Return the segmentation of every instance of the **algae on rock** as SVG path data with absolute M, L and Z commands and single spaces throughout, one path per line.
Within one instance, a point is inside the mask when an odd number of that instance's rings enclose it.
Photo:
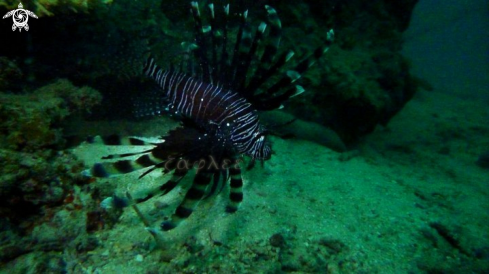
M 35 219 L 40 217 L 46 209 L 61 204 L 76 184 L 82 184 L 88 180 L 79 174 L 83 168 L 82 163 L 68 151 L 63 150 L 65 142 L 63 135 L 62 123 L 65 118 L 72 114 L 82 111 L 87 111 L 102 100 L 98 91 L 88 87 L 76 87 L 67 80 L 61 79 L 53 83 L 29 93 L 20 94 L 0 93 L 0 215 L 5 217 L 13 223 L 26 229 L 32 224 L 31 216 Z

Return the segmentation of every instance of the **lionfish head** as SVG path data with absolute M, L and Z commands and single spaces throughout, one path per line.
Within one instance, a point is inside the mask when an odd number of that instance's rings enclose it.
M 250 156 L 255 160 L 267 160 L 271 158 L 271 152 L 272 152 L 271 148 L 271 144 L 266 140 L 266 136 L 265 133 L 261 133 L 257 135 L 257 136 L 252 147 L 254 147 Z

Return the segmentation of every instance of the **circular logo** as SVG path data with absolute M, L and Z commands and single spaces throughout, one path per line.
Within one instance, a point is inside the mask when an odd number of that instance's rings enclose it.
M 27 25 L 28 19 L 28 15 L 26 11 L 27 10 L 21 9 L 16 9 L 18 10 L 14 10 L 14 12 L 12 16 L 13 18 L 14 23 L 17 27 L 22 28 L 26 25 Z

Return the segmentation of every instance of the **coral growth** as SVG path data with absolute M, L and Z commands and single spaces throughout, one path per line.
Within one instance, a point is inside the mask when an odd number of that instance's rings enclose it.
M 30 270 L 24 269 L 25 264 L 14 264 L 11 273 L 24 273 L 28 271 L 43 273 L 60 273 L 69 267 L 71 255 L 67 253 L 63 255 L 59 251 L 73 250 L 80 255 L 98 246 L 98 241 L 87 234 L 103 227 L 99 220 L 92 218 L 93 212 L 98 210 L 97 198 L 81 190 L 91 181 L 81 175 L 84 165 L 68 150 L 64 150 L 63 123 L 66 118 L 89 110 L 101 101 L 101 96 L 98 91 L 88 87 L 76 87 L 69 80 L 62 79 L 29 93 L 19 94 L 0 93 L 0 224 L 3 228 L 0 232 L 0 261 L 4 263 L 22 256 Z
M 53 148 L 63 146 L 62 132 L 60 124 L 67 116 L 77 111 L 88 110 L 101 101 L 101 95 L 96 91 L 88 87 L 78 88 L 74 86 L 67 80 L 59 80 L 54 83 L 41 88 L 30 94 L 19 95 L 0 93 L 0 137 L 2 140 L 0 147 L 16 151 L 32 152 L 44 148 Z

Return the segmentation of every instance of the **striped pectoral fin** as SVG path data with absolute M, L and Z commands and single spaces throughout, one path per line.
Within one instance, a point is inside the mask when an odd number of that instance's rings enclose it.
M 154 161 L 157 159 L 153 159 L 149 153 L 145 155 L 141 156 L 135 160 L 122 160 L 114 162 L 106 162 L 98 163 L 94 164 L 90 170 L 84 173 L 87 175 L 95 177 L 109 177 L 117 175 L 129 173 L 140 169 L 152 166 L 158 165 L 159 163 Z M 125 156 L 116 155 L 119 157 L 123 157 Z
M 182 202 L 177 208 L 174 214 L 170 218 L 169 220 L 165 221 L 161 224 L 161 230 L 167 231 L 172 229 L 178 226 L 181 222 L 189 217 L 192 213 L 194 209 L 198 204 L 201 199 L 205 196 L 207 187 L 210 183 L 212 178 L 212 173 L 202 172 L 196 174 L 193 183 L 191 187 L 186 194 Z
M 125 197 L 121 197 L 116 195 L 111 196 L 113 197 L 109 197 L 100 202 L 100 207 L 107 210 L 113 208 L 120 209 L 131 205 L 134 204 L 133 200 Z
M 188 169 L 182 168 L 177 168 L 173 174 L 172 178 L 163 185 L 161 185 L 159 189 L 160 189 L 162 195 L 163 195 L 169 192 L 175 188 L 186 175 L 188 173 Z
M 173 189 L 181 180 L 187 173 L 189 171 L 186 169 L 177 169 L 174 173 L 171 179 L 167 181 L 159 187 L 152 190 L 143 197 L 134 198 L 127 192 L 126 197 L 122 197 L 115 195 L 111 197 L 106 198 L 101 202 L 100 206 L 105 209 L 114 208 L 122 208 L 135 205 L 146 201 L 158 195 L 163 195 L 167 193 Z
M 135 170 L 130 162 L 132 162 L 127 160 L 122 160 L 122 161 L 103 163 L 98 163 L 94 164 L 87 175 L 89 175 L 93 177 L 100 177 L 104 178 L 111 177 L 116 175 L 123 174 L 131 172 Z
M 111 134 L 113 135 L 102 136 L 96 135 L 98 136 L 93 136 L 87 137 L 86 141 L 91 144 L 102 144 L 110 146 L 118 146 L 122 145 L 133 146 L 139 146 L 154 145 L 154 143 L 148 142 L 141 139 L 137 137 L 127 136 L 123 136 L 123 137 L 116 134 Z
M 241 172 L 239 168 L 231 168 L 230 171 L 230 192 L 229 199 L 230 199 L 229 203 L 226 208 L 226 212 L 231 213 L 232 213 L 236 212 L 239 206 L 243 199 L 243 190 L 242 192 L 243 183 L 241 175 Z
M 175 188 L 180 182 L 187 173 L 189 171 L 186 169 L 177 169 L 173 174 L 170 180 L 166 181 L 165 183 L 158 187 L 154 189 L 153 189 L 143 197 L 141 197 L 133 199 L 133 202 L 137 204 L 140 203 L 144 202 L 154 197 L 159 195 L 163 195 L 169 192 Z

